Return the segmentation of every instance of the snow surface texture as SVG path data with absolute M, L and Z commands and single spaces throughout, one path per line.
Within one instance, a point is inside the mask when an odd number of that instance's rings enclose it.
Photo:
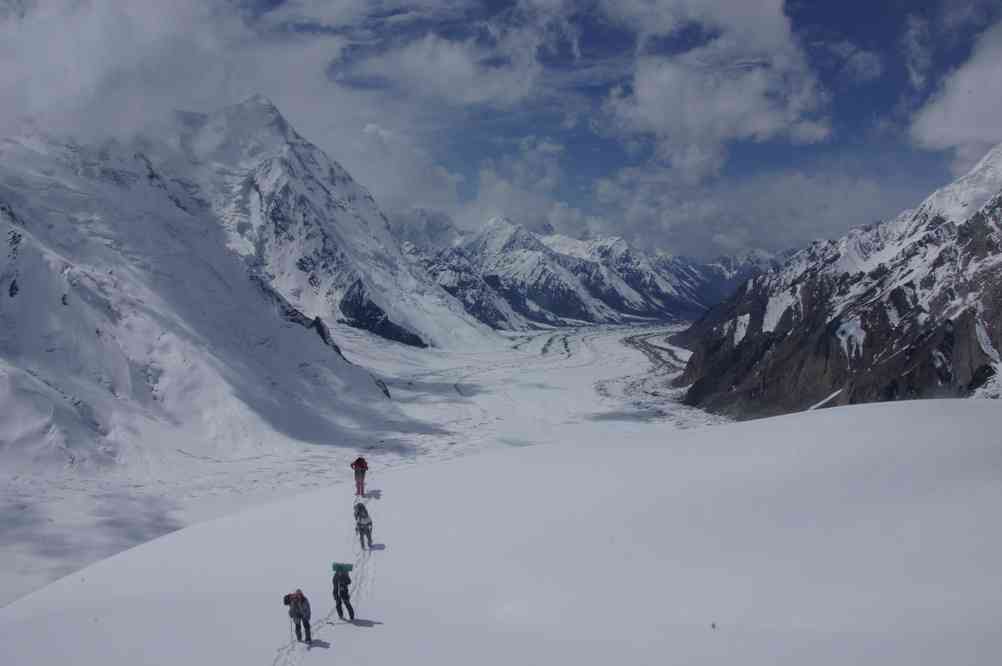
M 350 485 L 343 484 L 176 532 L 77 573 L 0 610 L 0 658 L 8 664 L 302 664 L 316 662 L 362 664 L 654 664 L 833 665 L 997 664 L 1002 651 L 1002 537 L 994 526 L 1002 499 L 1002 451 L 994 434 L 1002 427 L 1002 411 L 985 402 L 930 401 L 827 410 L 683 433 L 658 425 L 611 423 L 565 427 L 562 445 L 496 452 L 432 466 L 371 474 L 375 551 L 362 553 L 352 532 Z M 356 625 L 331 621 L 330 561 L 354 561 Z M 311 651 L 293 641 L 281 596 L 300 586 L 312 600 L 315 645 Z
M 101 397 L 99 414 L 143 427 L 120 462 L 91 471 L 62 463 L 14 464 L 12 446 L 0 451 L 0 605 L 85 565 L 175 529 L 264 501 L 349 479 L 348 462 L 363 450 L 375 469 L 434 462 L 486 449 L 561 442 L 566 423 L 660 421 L 688 427 L 714 421 L 704 413 L 678 404 L 662 385 L 681 369 L 681 361 L 652 373 L 649 358 L 622 344 L 622 337 L 644 334 L 644 329 L 581 329 L 510 337 L 505 347 L 491 351 L 464 352 L 406 347 L 351 328 L 338 328 L 335 333 L 346 356 L 388 384 L 392 401 L 377 393 L 369 374 L 353 368 L 371 412 L 341 412 L 345 393 L 336 392 L 320 415 L 356 418 L 360 431 L 345 430 L 313 439 L 291 436 L 244 408 L 225 383 L 215 378 L 196 356 L 188 367 L 163 364 L 166 379 L 178 372 L 188 393 L 185 403 L 199 419 L 178 414 L 160 425 L 153 407 L 140 411 L 141 419 L 99 387 L 88 390 Z M 273 399 L 301 429 L 317 422 L 281 390 Z M 318 358 L 324 350 L 316 333 L 293 326 L 286 334 L 308 351 L 316 338 Z M 205 387 L 191 379 L 196 371 L 219 383 L 216 406 L 198 398 Z M 273 375 L 279 389 L 299 375 L 299 366 L 291 362 L 289 372 Z M 276 390 L 276 386 L 249 374 L 246 389 Z M 240 349 L 231 349 L 224 340 L 214 347 L 228 351 L 229 364 Z M 10 426 L 31 421 L 21 416 L 4 421 Z M 0 397 L 9 411 L 11 403 L 0 383 Z M 259 362 L 254 355 L 237 366 Z
M 110 148 L 102 155 L 75 145 L 28 139 L 0 143 L 0 200 L 11 202 L 0 214 L 0 229 L 9 249 L 0 259 L 0 275 L 10 288 L 0 295 L 0 534 L 3 598 L 57 575 L 180 526 L 171 489 L 213 491 L 212 466 L 230 461 L 257 461 L 303 455 L 304 445 L 354 445 L 428 428 L 403 415 L 384 395 L 368 371 L 345 360 L 320 324 L 297 311 L 263 282 L 251 280 L 243 260 L 226 249 L 225 233 L 190 200 L 170 191 L 142 159 Z

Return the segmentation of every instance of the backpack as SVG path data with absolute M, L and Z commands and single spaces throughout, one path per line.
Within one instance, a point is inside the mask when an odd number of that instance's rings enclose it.
M 354 514 L 356 521 L 359 525 L 371 525 L 372 521 L 364 505 L 360 503 L 355 505 Z

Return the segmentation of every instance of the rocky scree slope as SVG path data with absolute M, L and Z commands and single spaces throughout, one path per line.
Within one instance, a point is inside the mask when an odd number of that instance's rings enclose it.
M 695 351 L 680 382 L 691 385 L 686 396 L 687 403 L 740 416 L 768 415 L 819 406 L 926 397 L 997 395 L 1002 326 L 1002 148 L 994 148 L 965 176 L 932 194 L 920 206 L 886 222 L 854 230 L 838 240 L 818 242 L 790 256 L 779 270 L 748 280 L 733 297 L 714 308 L 675 340 Z

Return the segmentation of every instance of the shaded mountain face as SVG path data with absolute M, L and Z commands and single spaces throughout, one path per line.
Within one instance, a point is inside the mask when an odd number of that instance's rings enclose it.
M 369 373 L 344 359 L 335 343 L 336 329 L 330 310 L 306 312 L 281 292 L 289 288 L 264 268 L 250 271 L 245 256 L 231 247 L 244 236 L 234 236 L 217 216 L 215 207 L 231 185 L 242 191 L 248 175 L 238 171 L 216 191 L 197 181 L 198 171 L 165 171 L 137 146 L 116 144 L 87 147 L 41 135 L 0 140 L 0 414 L 0 468 L 9 473 L 40 468 L 52 470 L 141 469 L 147 474 L 172 475 L 182 464 L 178 446 L 199 455 L 226 459 L 254 455 L 296 442 L 350 442 L 360 429 L 377 432 L 402 419 Z M 237 147 L 222 140 L 215 149 L 220 156 Z M 247 255 L 264 260 L 268 255 L 252 246 Z M 260 245 L 279 242 L 271 235 L 258 237 Z
M 539 235 L 505 218 L 494 218 L 476 233 L 463 233 L 445 223 L 441 217 L 413 213 L 397 224 L 397 234 L 408 240 L 408 254 L 446 290 L 463 303 L 469 313 L 496 329 L 521 330 L 538 326 L 579 325 L 585 323 L 624 323 L 636 321 L 694 319 L 731 290 L 737 282 L 761 271 L 759 264 L 744 262 L 705 264 L 684 258 L 659 254 L 653 256 L 632 247 L 620 237 L 583 241 L 556 234 Z
M 463 346 L 475 343 L 488 332 L 424 274 L 407 262 L 385 216 L 369 192 L 353 180 L 344 168 L 298 134 L 267 99 L 258 96 L 210 115 L 185 114 L 149 147 L 151 164 L 170 182 L 182 173 L 214 219 L 225 230 L 230 250 L 244 258 L 250 271 L 260 276 L 295 307 L 308 315 L 339 321 L 409 345 Z
M 714 308 L 676 340 L 695 350 L 681 382 L 692 384 L 685 399 L 691 404 L 744 416 L 775 414 L 811 407 L 896 399 L 996 393 L 1002 325 L 1002 149 L 999 145 L 967 175 L 931 195 L 922 205 L 882 224 L 854 230 L 839 240 L 819 242 L 789 257 L 778 271 L 750 279 L 733 297 Z

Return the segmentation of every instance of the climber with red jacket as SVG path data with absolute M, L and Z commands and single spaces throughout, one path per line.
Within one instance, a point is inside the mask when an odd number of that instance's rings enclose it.
M 308 645 L 312 642 L 311 635 L 311 628 L 310 624 L 311 612 L 309 601 L 303 593 L 301 589 L 297 589 L 295 592 L 285 595 L 283 599 L 283 604 L 289 607 L 288 613 L 294 624 L 296 637 L 298 641 L 302 641 L 302 630 L 305 630 L 305 641 Z
M 349 466 L 354 470 L 354 475 L 356 486 L 356 496 L 364 496 L 364 486 L 365 476 L 368 469 L 368 464 L 364 457 L 360 456 Z

